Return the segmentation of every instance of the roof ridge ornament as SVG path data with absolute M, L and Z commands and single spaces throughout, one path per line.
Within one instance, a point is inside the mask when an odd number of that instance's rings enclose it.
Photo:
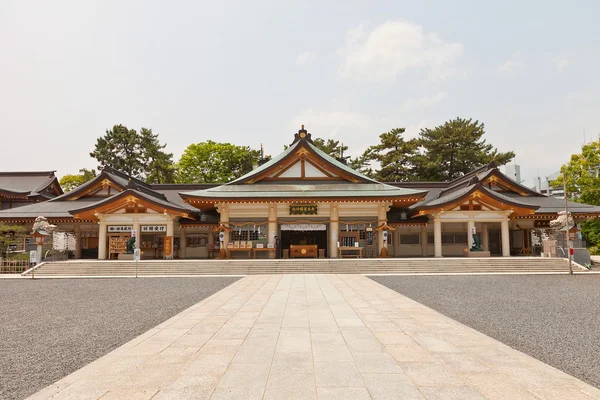
M 290 144 L 292 145 L 299 141 L 303 140 L 308 142 L 312 144 L 314 144 L 311 138 L 311 134 L 305 129 L 304 125 L 301 125 L 301 129 L 297 132 L 299 133 L 294 134 L 294 141 Z

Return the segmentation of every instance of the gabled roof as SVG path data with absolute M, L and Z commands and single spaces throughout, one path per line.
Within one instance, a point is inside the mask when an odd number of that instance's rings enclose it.
M 55 175 L 55 171 L 19 171 L 15 172 L 0 172 L 0 195 L 23 198 L 40 196 L 46 198 L 52 198 L 57 196 L 63 194 L 62 190 Z
M 33 219 L 39 216 L 44 216 L 48 218 L 60 218 L 73 219 L 71 211 L 79 213 L 105 206 L 113 202 L 117 202 L 125 196 L 132 196 L 151 205 L 157 209 L 163 210 L 167 209 L 182 216 L 189 217 L 196 214 L 196 209 L 182 202 L 177 190 L 166 190 L 161 188 L 166 185 L 158 185 L 162 190 L 155 190 L 148 184 L 109 167 L 105 167 L 98 176 L 66 193 L 42 203 L 38 203 L 11 209 L 0 211 L 0 220 Z M 90 196 L 96 189 L 106 185 L 117 189 L 111 196 L 99 197 Z
M 130 201 L 139 202 L 159 212 L 168 210 L 188 219 L 190 211 L 187 209 L 170 202 L 164 196 L 156 195 L 151 195 L 143 191 L 128 188 L 118 194 L 82 207 L 69 209 L 69 213 L 77 218 L 82 214 L 84 219 L 90 219 L 95 211 L 104 209 L 111 205 L 115 204 L 117 207 Z
M 150 193 L 152 189 L 150 185 L 138 179 L 129 176 L 122 172 L 115 170 L 108 166 L 105 166 L 99 174 L 89 181 L 79 186 L 59 197 L 61 199 L 71 200 L 83 197 L 92 191 L 92 189 L 101 186 L 105 183 L 122 191 L 129 187 Z
M 437 198 L 411 206 L 412 209 L 417 209 L 422 215 L 422 211 L 436 209 L 444 209 L 444 207 L 451 207 L 472 199 L 482 199 L 480 200 L 490 199 L 502 208 L 510 209 L 517 208 L 524 211 L 528 210 L 532 213 L 539 208 L 539 205 L 523 202 L 521 197 L 517 198 L 511 198 L 500 193 L 494 191 L 487 188 L 479 182 L 474 182 L 459 189 L 450 191 L 445 193 L 441 192 Z
M 248 201 L 304 200 L 311 201 L 340 199 L 377 200 L 395 201 L 393 199 L 413 202 L 422 199 L 427 191 L 401 188 L 379 182 L 363 175 L 320 150 L 313 144 L 309 133 L 302 128 L 296 136 L 294 141 L 286 150 L 258 168 L 231 182 L 215 187 L 179 194 L 187 202 L 194 203 L 201 202 L 236 201 L 250 200 Z M 301 176 L 287 175 L 280 175 L 274 178 L 279 171 L 284 171 L 292 165 L 305 161 L 324 172 L 324 176 L 320 177 Z
M 311 140 L 311 135 L 303 127 L 295 136 L 294 142 L 286 149 L 278 155 L 259 167 L 236 179 L 225 185 L 235 185 L 243 183 L 256 183 L 270 171 L 275 172 L 280 165 L 292 158 L 309 154 L 328 166 L 332 172 L 336 172 L 340 174 L 348 180 L 353 182 L 378 183 L 377 181 L 362 174 L 317 148 Z

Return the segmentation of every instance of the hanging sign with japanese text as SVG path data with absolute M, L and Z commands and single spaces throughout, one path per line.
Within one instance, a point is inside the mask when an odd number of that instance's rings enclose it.
M 111 233 L 127 232 L 131 232 L 132 228 L 132 226 L 130 225 L 128 226 L 108 226 L 108 232 Z
M 289 213 L 291 215 L 316 215 L 317 213 L 317 204 L 290 204 Z
M 142 227 L 141 225 L 141 230 L 143 233 L 156 232 L 166 232 L 166 225 L 143 225 Z

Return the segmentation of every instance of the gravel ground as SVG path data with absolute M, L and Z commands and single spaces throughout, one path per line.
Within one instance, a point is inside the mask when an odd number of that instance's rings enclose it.
M 380 276 L 370 278 L 392 289 L 439 312 L 586 382 L 600 389 L 600 275 L 513 275 L 497 276 Z
M 8 279 L 0 280 L 0 400 L 23 399 L 107 353 L 234 282 L 240 278 L 193 278 L 94 279 Z

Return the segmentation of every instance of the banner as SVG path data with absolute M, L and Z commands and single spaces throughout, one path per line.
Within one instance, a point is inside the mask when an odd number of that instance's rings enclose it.
M 326 229 L 326 225 L 324 224 L 282 224 L 281 226 L 281 230 L 284 231 L 325 231 Z

